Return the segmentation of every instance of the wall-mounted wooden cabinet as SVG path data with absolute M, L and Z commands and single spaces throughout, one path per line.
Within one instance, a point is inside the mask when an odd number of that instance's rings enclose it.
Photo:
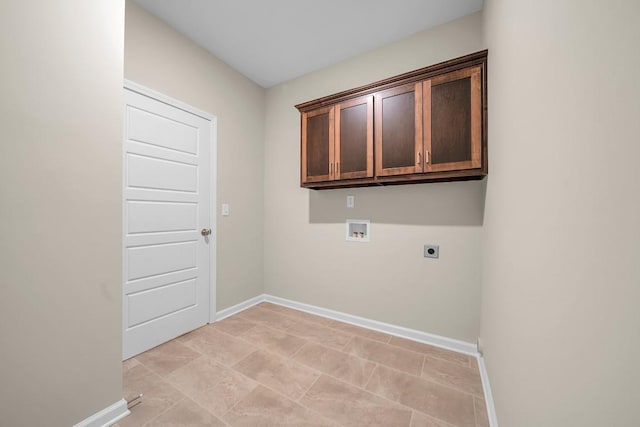
M 301 186 L 309 188 L 329 188 L 474 179 L 479 179 L 487 174 L 486 111 L 486 68 L 487 50 L 477 53 L 296 106 L 302 114 L 301 151 Z
M 376 176 L 386 176 L 411 174 L 423 172 L 421 154 L 423 150 L 422 109 L 422 82 L 404 85 L 376 93 L 375 98 L 375 116 Z
M 336 175 L 336 179 L 370 178 L 374 176 L 373 154 L 373 96 L 364 96 L 339 103 L 335 107 L 335 150 L 334 155 Z
M 308 111 L 302 113 L 301 133 L 302 137 L 301 154 L 301 175 L 303 183 L 325 182 L 348 179 L 365 178 L 373 178 L 373 96 L 364 96 L 340 102 L 330 107 L 323 107 Z
M 481 74 L 482 70 L 479 65 L 438 76 L 423 82 L 423 112 L 424 134 L 424 172 L 429 173 L 436 172 L 481 169 L 483 156 L 486 164 L 486 154 L 482 155 L 483 128 L 482 123 L 483 112 Z
M 302 113 L 302 134 L 301 158 L 305 160 L 301 162 L 301 174 L 304 178 L 304 183 L 310 183 L 334 180 L 334 176 L 332 168 L 334 157 L 334 114 L 335 106 L 318 108 L 318 109 Z

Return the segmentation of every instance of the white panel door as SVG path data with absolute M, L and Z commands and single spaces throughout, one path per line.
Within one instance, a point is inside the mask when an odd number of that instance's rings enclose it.
M 211 159 L 214 128 L 212 118 L 197 112 L 182 104 L 129 85 L 125 90 L 124 151 L 124 206 L 123 355 L 126 359 L 203 325 L 210 320 L 211 295 L 210 276 L 216 277 L 210 266 L 215 236 L 206 232 L 212 228 L 214 212 L 210 209 L 213 201 Z

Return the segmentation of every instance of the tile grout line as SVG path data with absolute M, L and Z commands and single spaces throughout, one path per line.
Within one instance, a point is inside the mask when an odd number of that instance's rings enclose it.
M 255 323 L 254 326 L 238 335 L 231 335 L 230 333 L 221 331 L 232 337 L 239 339 L 251 345 L 260 349 L 268 350 L 275 354 L 279 354 L 273 351 L 271 351 L 265 346 L 261 344 L 256 344 L 248 339 L 247 337 L 243 336 L 245 332 L 248 332 L 256 327 L 261 326 L 275 332 L 280 333 L 287 335 L 291 337 L 297 338 L 306 341 L 291 354 L 283 357 L 287 358 L 291 358 L 301 350 L 310 340 L 290 333 L 286 331 L 274 328 L 266 324 L 260 323 Z
M 265 303 L 278 306 L 290 311 L 300 312 L 323 319 L 328 319 L 333 321 L 350 325 L 354 327 L 379 333 L 385 335 L 389 335 L 391 338 L 388 344 L 410 351 L 422 353 L 422 352 L 414 350 L 393 344 L 390 343 L 395 338 L 412 342 L 445 351 L 469 357 L 469 356 L 474 357 L 471 353 L 459 350 L 454 350 L 443 346 L 432 344 L 393 333 L 385 332 L 370 327 L 357 325 L 346 320 L 339 320 L 333 317 L 327 316 L 300 308 L 295 308 L 283 303 L 268 301 L 266 299 L 259 304 Z M 271 310 L 280 314 L 285 312 Z M 372 339 L 366 336 L 359 335 L 364 338 Z M 261 307 L 266 308 L 266 306 L 262 306 Z
M 341 350 L 337 350 L 347 354 L 351 354 L 344 351 L 354 339 L 355 337 L 356 336 L 352 335 L 347 343 L 343 346 Z M 358 357 L 357 355 L 356 357 Z
M 322 375 L 327 375 L 319 371 L 317 371 L 321 373 L 314 381 L 310 387 L 301 395 L 295 403 L 296 403 L 303 408 L 311 412 L 319 415 L 323 418 L 340 427 L 345 425 L 340 422 L 336 421 L 323 413 L 317 410 L 304 405 L 301 401 L 307 394 L 316 383 L 318 382 Z
M 256 351 L 253 351 L 230 366 L 225 365 L 206 354 L 187 345 L 191 340 L 181 343 L 192 350 L 199 355 L 196 359 L 190 361 L 180 367 L 186 366 L 202 357 L 213 360 L 217 364 L 222 366 L 249 379 L 256 384 L 261 386 L 281 396 L 286 399 L 295 403 L 301 407 L 318 414 L 324 419 L 336 422 L 313 409 L 307 407 L 300 402 L 308 393 L 311 388 L 316 384 L 323 374 L 341 383 L 354 387 L 363 392 L 382 399 L 389 402 L 398 407 L 405 408 L 410 411 L 410 423 L 413 418 L 414 412 L 421 413 L 436 420 L 444 421 L 439 418 L 380 395 L 372 391 L 366 389 L 379 366 L 383 366 L 398 373 L 407 375 L 457 391 L 473 398 L 478 397 L 473 394 L 465 392 L 421 377 L 407 372 L 401 371 L 393 367 L 385 365 L 359 355 L 348 353 L 344 351 L 348 346 L 356 337 L 400 349 L 422 354 L 421 375 L 426 359 L 426 354 L 396 346 L 389 342 L 385 343 L 355 334 L 351 334 L 346 344 L 340 349 L 329 347 L 324 342 L 320 343 L 309 339 L 292 334 L 286 330 L 279 329 L 271 327 L 268 322 L 256 322 L 242 318 L 249 323 L 253 323 L 253 326 L 240 334 L 234 335 L 223 330 L 214 330 L 235 339 L 239 339 L 250 344 L 252 344 L 245 338 L 241 337 L 242 333 L 246 332 L 260 325 L 276 331 L 303 339 L 304 343 L 294 352 L 289 356 L 284 356 L 271 351 L 261 345 L 256 348 L 262 350 L 284 360 L 289 360 L 301 366 L 305 366 L 318 373 L 318 376 L 304 392 L 296 400 L 248 376 L 232 367 L 248 357 Z M 309 343 L 313 343 L 342 354 L 346 356 L 355 358 L 375 365 L 364 385 L 360 386 L 333 376 L 313 367 L 299 362 L 292 358 L 299 353 L 302 348 Z M 182 398 L 177 401 L 164 411 L 145 423 L 149 423 L 168 411 L 186 398 L 193 400 L 187 396 L 181 391 L 179 391 Z M 152 374 L 171 385 L 174 384 L 157 373 L 141 361 L 136 359 L 136 361 L 145 367 Z M 326 328 L 330 330 L 334 330 L 333 328 L 315 322 L 305 321 L 316 327 Z M 226 415 L 245 399 L 240 399 L 224 413 Z M 474 420 L 477 424 L 477 418 L 474 401 Z M 455 363 L 445 359 L 435 358 L 449 363 Z M 229 425 L 225 420 L 221 419 L 225 424 Z M 211 414 L 217 418 L 219 417 L 215 414 Z M 338 329 L 335 330 L 339 332 L 344 333 Z M 271 310 L 279 315 L 282 314 Z M 390 336 L 389 341 L 393 338 Z
M 248 376 L 240 371 L 233 368 L 229 368 L 235 372 L 257 384 L 257 385 L 266 389 L 276 394 L 298 406 L 319 415 L 324 419 L 334 421 L 323 414 L 317 411 L 307 407 L 298 401 L 306 394 L 306 392 L 297 400 L 295 400 L 281 392 L 275 389 L 270 386 Z M 245 400 L 247 396 L 240 399 L 225 412 L 224 416 L 225 416 L 240 403 Z M 313 386 L 320 376 L 314 380 Z M 249 394 L 254 391 L 252 390 Z M 222 421 L 226 422 L 225 420 Z
M 378 333 L 382 335 L 387 335 L 388 337 L 385 342 L 378 340 L 374 339 L 364 335 L 365 334 L 358 334 L 350 332 L 347 332 L 341 329 L 333 327 L 321 322 L 316 322 L 312 320 L 306 320 L 309 318 L 298 319 L 294 316 L 286 314 L 286 311 L 277 311 L 272 309 L 265 306 L 260 306 L 260 307 L 271 311 L 278 314 L 294 320 L 300 320 L 335 331 L 348 335 L 354 336 L 358 336 L 386 344 L 389 344 L 392 338 L 392 335 L 382 332 L 370 330 L 356 325 L 352 325 L 348 323 L 334 319 L 317 315 L 300 310 L 292 309 L 294 308 L 284 307 L 288 310 L 307 314 L 307 315 L 329 320 L 334 322 L 341 323 L 357 328 Z
M 357 354 L 349 353 L 345 352 L 344 350 L 352 340 L 356 338 L 354 334 L 351 339 L 342 350 L 338 350 L 332 349 L 332 350 L 361 359 L 392 370 L 399 373 L 408 375 L 433 384 L 473 397 L 478 397 L 475 394 L 452 386 L 447 384 L 443 384 L 430 378 L 422 377 L 422 373 L 427 356 L 431 357 L 432 356 L 419 352 L 411 352 L 420 354 L 422 357 L 422 362 L 420 371 L 420 375 L 415 375 L 411 373 L 397 369 L 386 364 L 378 362 L 374 360 L 363 357 Z M 435 359 L 454 364 L 459 365 L 455 362 L 451 362 L 440 358 L 435 358 Z M 321 344 L 315 343 L 326 348 L 331 348 Z M 372 340 L 368 341 L 379 343 L 378 341 Z M 395 346 L 393 346 L 404 350 L 404 348 Z M 328 374 L 327 375 L 333 378 L 338 379 Z M 369 381 L 374 373 L 372 372 Z M 367 338 L 359 337 L 365 339 Z M 318 371 L 323 373 L 322 371 Z
M 367 387 L 371 381 L 371 380 L 373 377 L 374 373 L 378 368 L 379 365 L 375 362 L 371 362 L 375 364 L 374 368 L 369 375 L 369 376 L 363 387 L 363 389 L 368 391 L 367 388 Z M 371 392 L 374 394 L 377 394 L 375 393 Z
M 208 355 L 192 349 L 200 355 L 196 360 L 202 357 L 210 360 L 226 369 L 228 369 L 248 379 L 254 383 L 267 389 L 298 405 L 303 408 L 321 415 L 323 419 L 331 420 L 326 416 L 303 405 L 281 392 L 255 379 L 248 376 L 242 372 L 233 367 L 254 353 L 263 348 L 256 348 L 256 349 L 230 366 L 228 366 Z M 142 427 L 147 425 L 175 406 L 180 402 L 186 398 L 192 399 L 179 389 L 175 387 L 171 381 L 165 381 L 163 377 L 159 375 L 153 370 L 147 366 L 141 361 L 137 359 L 135 360 L 149 371 L 149 375 L 155 376 L 177 390 L 182 397 L 170 406 L 144 423 Z M 246 396 L 240 399 L 222 415 L 225 416 L 242 401 Z M 281 356 L 266 349 L 263 350 L 280 358 Z M 230 425 L 226 420 L 219 418 L 216 414 L 212 414 L 226 424 Z M 233 335 L 220 331 L 215 332 L 221 332 L 231 337 L 236 338 Z M 313 386 L 320 376 L 320 375 L 314 381 Z M 306 393 L 305 391 L 298 400 Z M 211 412 L 207 410 L 208 414 Z
M 152 422 L 157 419 L 164 414 L 168 412 L 175 407 L 187 397 L 184 394 L 180 392 L 180 393 L 183 396 L 167 408 L 156 415 L 150 419 L 143 423 L 142 427 L 149 425 Z
M 372 342 L 385 344 L 391 346 L 392 348 L 419 354 L 423 356 L 429 356 L 445 362 L 471 368 L 469 355 L 446 349 L 442 349 L 435 346 L 406 338 L 398 337 L 399 338 L 429 347 L 431 347 L 456 354 L 463 354 L 466 358 L 466 365 L 431 354 L 397 345 L 392 343 L 394 336 L 383 332 L 378 333 L 389 336 L 386 342 L 371 338 L 362 334 L 347 333 L 344 331 L 327 325 L 320 322 L 315 322 L 306 318 L 302 320 L 290 315 L 286 314 L 286 311 L 277 311 L 262 305 L 258 304 L 252 307 L 257 307 L 285 317 L 289 319 L 306 322 L 317 327 L 319 326 L 325 328 L 345 334 L 351 335 L 350 341 L 357 337 Z M 304 313 L 310 316 L 320 317 L 324 319 L 324 317 L 287 307 L 284 308 L 287 310 Z M 288 331 L 291 328 L 286 328 L 283 332 L 300 338 L 309 339 Z M 340 323 L 350 324 L 335 319 L 325 318 Z M 367 329 L 356 325 L 350 325 L 356 328 Z M 344 350 L 349 343 L 347 344 L 339 350 Z
M 385 366 L 392 368 L 393 367 L 385 363 L 380 362 L 376 360 L 368 358 L 357 353 L 350 353 L 352 352 L 348 353 L 360 358 L 366 360 Z M 411 372 L 403 371 L 399 370 L 401 369 L 393 368 L 394 369 L 405 373 L 409 375 L 415 376 L 419 378 L 421 376 L 413 374 Z M 388 345 L 382 343 L 370 340 L 367 340 L 370 342 L 375 344 Z M 422 357 L 422 361 L 421 364 L 424 360 L 424 355 L 421 353 L 417 353 L 413 352 L 413 353 L 418 354 Z M 357 339 L 355 338 L 366 339 L 364 338 L 355 336 L 352 338 Z M 373 352 L 377 353 L 377 350 Z
M 386 368 L 394 371 L 397 373 L 408 375 L 432 384 L 449 389 L 450 390 L 472 397 L 481 397 L 475 394 L 453 387 L 449 385 L 440 383 L 432 379 L 414 375 L 397 369 L 384 364 L 378 364 Z
M 305 340 L 305 343 L 304 343 L 290 355 L 287 358 L 295 361 L 295 356 L 310 342 L 307 340 Z
M 176 371 L 202 358 L 232 372 L 239 374 L 247 378 L 258 385 L 263 385 L 263 384 L 245 375 L 241 372 L 233 368 L 233 366 L 248 357 L 260 349 L 256 349 L 230 366 L 226 365 L 220 361 L 206 354 L 198 352 L 200 356 L 177 369 Z M 217 419 L 221 420 L 226 426 L 231 426 L 227 421 L 221 418 L 225 415 L 243 399 L 240 399 L 221 416 L 219 416 L 200 405 L 199 402 L 188 394 L 182 391 L 182 389 L 177 387 L 174 382 L 167 378 L 166 382 L 177 390 L 180 394 L 184 396 L 180 401 L 184 400 L 185 397 L 194 402 Z M 212 385 L 219 385 L 224 381 L 220 380 Z M 147 422 L 145 425 L 160 416 L 160 414 Z M 229 336 L 233 337 L 232 335 L 228 334 Z M 165 410 L 161 413 L 167 412 Z
M 252 379 L 250 379 L 258 385 L 250 391 L 247 395 L 241 398 L 240 398 L 224 412 L 220 419 L 227 424 L 231 426 L 231 424 L 227 422 L 224 418 L 226 416 L 234 409 L 243 401 L 245 400 L 247 396 L 253 392 L 257 387 L 257 386 L 261 386 L 262 384 Z M 233 372 L 239 373 L 241 375 L 247 377 L 245 378 L 249 378 L 240 372 L 233 369 Z
M 245 400 L 247 396 L 255 390 L 258 386 L 265 388 L 298 405 L 304 408 L 304 406 L 299 404 L 294 400 L 292 398 L 262 382 L 257 380 L 234 368 L 235 364 L 231 366 L 220 365 L 247 379 L 256 384 L 257 386 L 253 389 L 245 397 L 241 398 L 236 402 L 224 413 L 223 417 L 227 415 L 241 402 Z M 223 419 L 222 421 L 227 422 Z M 236 362 L 239 363 L 240 361 Z
M 332 350 L 340 352 L 344 354 L 353 356 L 365 361 L 368 361 L 383 366 L 396 372 L 402 373 L 449 389 L 458 392 L 474 397 L 478 396 L 473 393 L 457 388 L 447 384 L 443 384 L 430 378 L 422 377 L 422 373 L 427 356 L 433 357 L 422 352 L 418 352 L 390 344 L 385 344 L 378 341 L 352 334 L 349 341 L 344 346 L 341 350 L 329 347 L 324 343 L 319 343 L 316 341 L 312 340 L 287 332 L 282 331 L 289 334 Z M 377 361 L 355 354 L 344 351 L 355 338 L 365 339 L 370 342 L 384 345 L 388 345 L 393 348 L 397 348 L 401 350 L 405 350 L 422 356 L 422 362 L 419 375 L 415 375 L 411 373 L 397 369 L 386 364 L 377 362 Z M 435 359 L 464 367 L 458 363 L 435 357 Z M 281 313 L 270 310 L 275 313 L 280 314 Z M 314 322 L 306 322 L 316 325 Z M 260 324 L 266 323 L 268 322 L 260 322 Z
M 212 412 L 203 406 L 196 400 L 187 395 L 185 395 L 187 399 L 188 399 L 198 406 L 198 407 L 222 422 L 228 426 L 232 426 L 216 414 Z M 220 383 L 215 383 L 218 384 Z
M 368 390 L 362 387 L 347 382 L 343 380 L 321 371 L 317 371 L 324 375 L 341 383 L 354 387 L 365 393 L 373 395 L 373 396 L 390 403 L 402 409 L 408 410 L 410 412 L 420 412 L 420 413 L 452 426 L 451 424 L 431 414 L 426 413 L 420 410 L 406 405 L 400 402 L 391 399 L 385 396 L 379 394 L 373 391 Z M 311 409 L 302 404 L 300 405 L 306 408 Z
M 314 380 L 309 387 L 306 388 L 306 389 L 295 401 L 302 406 L 305 406 L 300 403 L 300 402 L 302 398 L 306 396 L 306 395 L 309 391 L 318 381 L 322 375 L 320 373 Z
M 262 350 L 261 348 L 257 348 L 253 351 L 252 351 L 232 364 L 231 364 L 228 366 L 221 363 L 220 362 L 221 365 L 239 372 L 241 372 L 234 368 L 236 366 L 258 351 Z
M 261 350 L 277 358 L 282 358 L 288 361 L 293 364 L 303 368 L 307 368 L 318 374 L 318 377 L 314 379 L 311 385 L 307 387 L 297 399 L 293 399 L 293 398 L 281 392 L 262 382 L 247 375 L 233 367 L 229 367 L 229 368 L 262 386 L 263 386 L 281 395 L 287 399 L 300 405 L 306 408 L 304 405 L 300 404 L 300 400 L 312 387 L 318 380 L 322 374 L 324 373 L 316 369 L 291 358 L 284 357 L 280 355 L 265 348 L 260 349 Z M 239 361 L 232 366 L 234 366 L 241 362 Z M 250 353 L 252 354 L 256 352 Z
M 243 319 L 242 320 L 244 321 L 251 324 L 251 326 L 247 329 L 235 335 L 234 335 L 229 332 L 225 330 L 220 328 L 216 328 L 215 330 L 237 338 L 241 338 L 242 335 L 256 328 L 260 324 L 253 322 L 247 321 Z M 230 317 L 223 319 L 226 320 L 231 318 L 235 316 L 230 316 Z M 214 323 L 210 325 L 215 325 L 215 323 Z
M 179 389 L 174 386 L 172 382 L 165 378 L 161 376 L 148 366 L 141 361 L 136 358 L 136 361 L 142 366 L 149 371 L 150 374 L 147 376 L 154 376 L 158 378 L 163 382 L 168 384 L 169 386 L 173 388 L 179 393 L 181 397 L 168 407 L 145 422 L 143 423 L 142 427 L 149 425 L 153 421 L 160 417 L 162 415 L 170 410 L 175 407 L 186 398 L 190 398 L 186 394 Z M 200 355 L 196 360 L 204 355 Z M 190 362 L 186 363 L 189 364 Z
M 318 373 L 319 375 L 314 382 L 298 400 L 294 402 L 307 409 L 317 413 L 322 414 L 313 409 L 309 408 L 298 401 L 308 393 L 308 392 L 323 375 L 341 383 L 354 387 L 365 393 L 370 394 L 392 404 L 410 411 L 417 411 L 423 413 L 428 416 L 444 422 L 439 418 L 408 406 L 400 402 L 398 402 L 357 385 L 343 380 L 332 375 L 324 372 L 314 367 L 305 364 L 301 364 Z M 288 399 L 293 401 L 291 398 L 276 390 L 260 382 L 249 377 L 247 377 L 261 385 L 283 396 Z M 370 361 L 366 359 L 361 359 L 376 364 L 375 370 L 380 365 L 375 362 Z M 373 369 L 369 379 L 367 382 L 368 383 L 373 375 Z M 328 417 L 323 415 L 324 419 Z M 402 372 L 401 370 L 396 372 Z
M 205 355 L 201 355 L 200 357 L 182 366 L 174 371 L 175 372 L 201 359 L 205 362 L 214 364 L 225 369 L 231 369 L 224 365 L 220 362 L 209 356 Z M 186 392 L 173 381 L 169 378 L 165 379 L 169 384 L 175 388 L 188 398 L 193 401 L 213 415 L 218 418 L 219 418 L 217 414 L 213 413 L 206 408 L 203 407 L 193 396 Z M 210 386 L 215 386 L 221 384 L 222 380 L 214 383 Z
M 476 408 L 475 398 L 473 399 L 473 403 L 474 421 L 475 427 L 478 427 L 478 416 Z
M 380 363 L 375 360 L 364 357 L 357 354 L 347 353 L 343 351 L 343 353 L 356 357 L 362 360 L 368 361 L 392 370 L 396 372 L 408 375 L 431 383 L 459 392 L 473 396 L 477 398 L 477 395 L 473 393 L 457 388 L 448 384 L 444 384 L 437 381 L 431 378 L 423 377 L 422 374 L 427 357 L 431 357 L 432 356 L 423 353 L 419 353 L 423 357 L 420 371 L 420 375 L 415 375 L 409 372 L 403 371 L 384 363 Z M 458 364 L 443 359 L 435 358 L 435 359 L 464 367 Z M 481 397 L 484 399 L 484 396 Z
M 389 342 L 385 343 L 355 334 L 350 334 L 351 336 L 348 342 L 339 350 L 329 347 L 324 343 L 320 343 L 301 337 L 306 340 L 322 347 L 342 353 L 348 356 L 352 356 L 364 361 L 376 364 L 363 388 L 359 386 L 335 377 L 309 365 L 303 364 L 308 367 L 319 373 L 340 382 L 351 386 L 396 405 L 408 409 L 413 414 L 414 411 L 422 413 L 431 418 L 444 422 L 449 425 L 451 424 L 431 414 L 425 413 L 417 409 L 413 408 L 369 390 L 365 388 L 371 380 L 376 369 L 382 365 L 387 368 L 399 373 L 409 375 L 423 381 L 437 385 L 469 396 L 473 399 L 476 395 L 424 378 L 421 376 L 427 354 L 392 344 L 391 343 L 393 336 L 390 335 Z M 348 346 L 356 337 L 395 348 L 422 355 L 422 361 L 420 375 L 416 375 L 396 369 L 385 364 L 381 364 L 373 360 L 362 357 L 356 354 L 348 353 L 344 351 Z M 307 321 L 305 322 L 313 325 L 335 330 L 344 334 L 344 331 L 326 326 L 315 322 Z M 464 367 L 464 366 L 456 362 L 437 357 L 433 358 L 455 364 Z M 298 400 L 302 399 L 319 379 L 319 376 L 305 393 Z M 289 318 L 293 317 L 282 313 L 271 309 L 271 311 Z M 306 409 L 314 411 L 298 402 L 297 402 Z M 296 336 L 298 336 L 287 331 L 284 332 Z M 475 411 L 474 413 L 474 423 L 475 421 Z M 315 314 L 307 313 L 313 316 Z M 427 343 L 423 345 L 429 346 Z M 263 309 L 268 309 L 264 306 Z
M 464 364 L 431 354 L 401 346 L 392 343 L 393 337 L 392 335 L 388 344 L 394 348 L 396 348 L 411 352 L 429 356 L 446 362 L 458 365 L 465 367 L 469 367 L 469 355 L 462 353 L 458 353 L 452 350 L 444 349 L 424 343 L 417 341 L 411 340 L 407 338 L 400 337 L 396 337 L 419 344 L 427 346 L 436 348 L 440 350 L 447 351 L 456 354 L 461 354 L 466 356 L 466 366 Z
M 388 342 L 383 342 L 357 334 L 349 334 L 321 323 L 308 320 L 301 320 L 315 327 L 325 328 L 330 331 L 336 331 L 349 336 L 347 343 L 339 349 L 332 347 L 328 347 L 325 342 L 318 342 L 298 335 L 294 333 L 289 332 L 290 327 L 285 329 L 274 328 L 269 322 L 258 322 L 238 316 L 243 320 L 254 325 L 240 334 L 233 335 L 232 333 L 219 329 L 214 329 L 216 332 L 221 333 L 232 338 L 241 340 L 250 344 L 258 350 L 263 350 L 279 358 L 290 361 L 301 366 L 307 367 L 320 374 L 302 394 L 298 399 L 294 400 L 280 392 L 252 378 L 233 368 L 235 365 L 248 357 L 256 351 L 256 349 L 230 366 L 225 365 L 204 353 L 190 346 L 189 343 L 193 338 L 187 341 L 181 343 L 199 355 L 195 359 L 190 361 L 180 367 L 186 366 L 202 357 L 210 359 L 216 363 L 251 380 L 251 381 L 276 393 L 306 409 L 316 413 L 316 411 L 301 404 L 300 401 L 318 381 L 320 376 L 324 375 L 335 380 L 348 385 L 401 407 L 406 408 L 411 411 L 411 416 L 410 420 L 413 419 L 413 412 L 423 413 L 422 411 L 415 409 L 366 389 L 370 382 L 375 371 L 381 366 L 396 372 L 414 377 L 470 396 L 474 399 L 479 397 L 472 393 L 466 392 L 453 387 L 436 382 L 422 377 L 422 373 L 427 356 L 449 363 L 465 367 L 459 363 L 445 359 L 428 355 L 423 352 L 413 350 L 392 344 L 391 343 L 393 336 L 389 335 Z M 335 377 L 311 366 L 298 362 L 292 358 L 299 353 L 302 348 L 309 343 L 312 343 L 331 350 L 341 353 L 346 356 L 352 357 L 375 365 L 364 386 L 359 386 Z M 420 354 L 422 357 L 422 362 L 420 371 L 420 375 L 415 375 L 375 361 L 359 355 L 346 352 L 345 350 L 356 337 L 372 342 L 398 349 Z M 288 356 L 281 355 L 269 350 L 261 345 L 256 346 L 241 335 L 259 325 L 261 325 L 275 331 L 302 339 L 304 342 L 298 349 Z M 173 386 L 173 383 L 157 373 L 137 358 L 136 361 L 145 367 L 152 374 L 164 381 Z M 149 423 L 175 406 L 187 397 L 180 391 L 182 398 L 153 418 L 145 423 Z M 292 316 L 288 316 L 283 313 L 263 307 L 261 308 L 288 319 L 299 320 Z M 225 416 L 241 402 L 244 398 L 237 401 L 230 409 L 225 412 Z M 477 417 L 474 400 L 474 420 L 477 424 Z M 425 413 L 426 416 L 439 420 L 439 418 Z M 467 368 L 472 368 L 469 364 L 469 357 L 467 357 Z M 318 413 L 323 419 L 327 419 L 325 415 Z M 311 316 L 317 316 L 313 314 L 307 313 Z
M 313 344 L 318 345 L 328 350 L 338 352 L 346 356 L 355 358 L 365 362 L 372 363 L 377 366 L 380 365 L 394 370 L 398 372 L 404 373 L 418 378 L 422 377 L 415 375 L 408 372 L 399 370 L 383 363 L 381 363 L 375 360 L 364 357 L 358 354 L 345 351 L 349 344 L 356 336 L 354 335 L 348 343 L 344 347 L 341 351 L 334 348 L 329 347 L 323 344 L 324 343 L 310 342 Z M 424 364 L 424 357 L 423 362 Z
M 307 337 L 301 335 L 294 332 L 290 332 L 288 329 L 284 332 L 288 334 L 296 337 L 302 339 L 321 345 L 327 346 L 326 342 L 323 341 L 321 342 L 315 339 L 311 339 Z M 340 350 L 335 348 L 336 347 L 330 347 L 338 351 Z
M 297 402 L 294 399 L 264 383 L 260 381 L 249 376 L 243 372 L 239 370 L 234 367 L 243 360 L 250 356 L 252 354 L 256 352 L 254 351 L 248 355 L 244 358 L 240 360 L 233 365 L 225 368 L 232 370 L 234 372 L 235 372 L 257 384 L 277 393 L 278 394 L 293 402 Z M 279 358 L 283 357 L 266 349 L 259 349 L 255 351 L 259 351 L 262 350 L 270 354 Z M 294 362 L 300 365 L 300 363 L 292 360 Z M 313 382 L 317 381 L 317 377 Z
M 431 420 L 436 420 L 439 425 L 439 427 L 461 427 L 457 424 L 454 424 L 450 422 L 444 420 L 433 415 L 425 413 L 425 412 L 419 410 L 413 409 L 413 412 L 416 413 L 420 414 L 426 417 Z M 477 427 L 475 426 L 470 426 L 473 427 Z
M 484 392 L 482 392 L 482 395 L 478 395 L 472 392 L 462 389 L 450 384 L 446 384 L 437 380 L 437 378 L 419 376 L 418 378 L 431 383 L 465 394 L 474 397 L 478 397 L 484 399 Z M 426 364 L 426 357 L 424 362 Z M 395 368 L 389 368 L 395 370 Z M 424 370 L 424 363 L 423 368 Z M 398 371 L 401 372 L 403 371 Z
M 467 391 L 465 391 L 447 384 L 443 384 L 439 382 L 429 378 L 422 377 L 422 373 L 426 362 L 426 356 L 433 357 L 424 353 L 411 350 L 391 344 L 384 344 L 379 341 L 373 340 L 353 334 L 351 336 L 348 342 L 339 350 L 328 346 L 324 343 L 319 343 L 316 341 L 305 338 L 295 334 L 268 326 L 268 322 L 259 322 L 244 320 L 250 323 L 259 324 L 270 328 L 305 340 L 330 349 L 341 352 L 344 354 L 353 356 L 363 360 L 368 361 L 395 371 L 406 374 L 431 383 L 462 393 L 475 397 L 476 395 Z M 362 356 L 344 351 L 355 338 L 359 338 L 364 339 L 370 342 L 386 345 L 403 350 L 422 355 L 422 363 L 419 375 L 415 375 L 376 361 Z M 434 357 L 435 359 L 461 366 L 463 366 L 458 363 L 436 357 Z M 274 313 L 290 318 L 292 318 L 276 311 L 263 308 L 262 309 L 268 310 Z M 222 331 L 222 333 L 236 339 L 235 336 Z M 318 326 L 322 326 L 311 322 L 306 322 Z M 265 348 L 259 345 L 258 349 Z M 316 316 L 312 314 L 308 313 L 310 316 Z M 249 341 L 239 338 L 246 342 Z M 244 357 L 246 358 L 253 352 Z M 271 354 L 276 354 L 270 351 L 269 351 Z M 468 356 L 466 360 L 469 360 Z M 483 400 L 484 396 L 482 396 Z

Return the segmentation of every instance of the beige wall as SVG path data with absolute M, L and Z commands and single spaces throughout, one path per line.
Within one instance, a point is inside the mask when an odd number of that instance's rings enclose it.
M 640 426 L 640 270 L 640 86 L 638 82 L 640 26 L 640 3 L 636 1 L 563 1 L 514 2 L 507 0 L 486 0 L 484 14 L 489 56 L 489 116 L 491 169 L 487 189 L 483 251 L 483 297 L 481 337 L 501 427 Z
M 480 13 L 467 17 L 272 88 L 267 91 L 265 139 L 265 274 L 265 293 L 449 337 L 474 342 L 478 334 L 480 303 L 480 242 L 485 182 L 444 183 L 358 189 L 313 191 L 299 188 L 300 124 L 295 104 L 310 100 L 483 49 Z M 345 222 L 347 218 L 372 220 L 371 244 L 345 242 Z M 424 259 L 422 253 L 424 243 L 439 243 L 441 256 L 439 260 Z M 355 194 L 356 209 L 346 209 L 346 194 Z
M 640 296 L 640 177 L 636 164 L 640 154 L 640 86 L 637 82 L 640 4 L 632 1 L 543 1 L 531 5 L 503 0 L 486 0 L 485 11 L 445 25 L 265 91 L 128 1 L 126 7 L 125 77 L 218 116 L 218 204 L 231 203 L 232 216 L 218 218 L 218 310 L 263 292 L 471 342 L 478 334 L 482 296 L 481 336 L 501 426 L 623 426 L 639 424 Z M 0 49 L 2 56 L 0 128 L 0 215 L 2 294 L 0 301 L 0 411 L 2 422 L 12 426 L 71 425 L 121 399 L 121 104 L 123 65 L 123 3 L 113 0 L 60 4 L 25 1 L 4 2 L 0 10 Z M 490 175 L 487 181 L 322 191 L 299 189 L 299 116 L 295 104 L 485 48 L 489 47 Z M 345 218 L 372 219 L 372 243 L 360 244 L 344 242 Z M 440 260 L 422 259 L 423 243 L 440 243 Z M 356 209 L 345 209 L 346 194 L 356 195 Z
M 126 2 L 125 59 L 125 78 L 170 96 L 216 116 L 218 120 L 218 194 L 218 222 L 214 230 L 217 240 L 217 310 L 222 309 L 263 293 L 263 226 L 264 90 L 142 9 L 130 0 Z M 221 203 L 230 203 L 231 215 L 225 218 L 220 215 Z
M 0 49 L 1 55 L 0 92 L 0 276 L 0 424 L 13 427 L 70 426 L 122 399 L 121 374 L 121 151 L 124 2 L 111 0 L 54 2 L 20 1 L 2 1 L 0 8 Z

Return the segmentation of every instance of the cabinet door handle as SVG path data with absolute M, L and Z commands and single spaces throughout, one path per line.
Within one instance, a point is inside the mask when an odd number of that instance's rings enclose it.
M 332 175 L 333 173 L 333 164 L 331 161 L 330 165 L 330 169 L 329 174 Z
M 425 163 L 428 164 L 430 163 L 430 153 L 429 151 L 425 151 Z
M 336 162 L 336 174 L 339 174 L 339 162 Z
M 417 163 L 415 164 L 420 165 L 421 163 L 421 152 L 418 152 L 417 155 Z

